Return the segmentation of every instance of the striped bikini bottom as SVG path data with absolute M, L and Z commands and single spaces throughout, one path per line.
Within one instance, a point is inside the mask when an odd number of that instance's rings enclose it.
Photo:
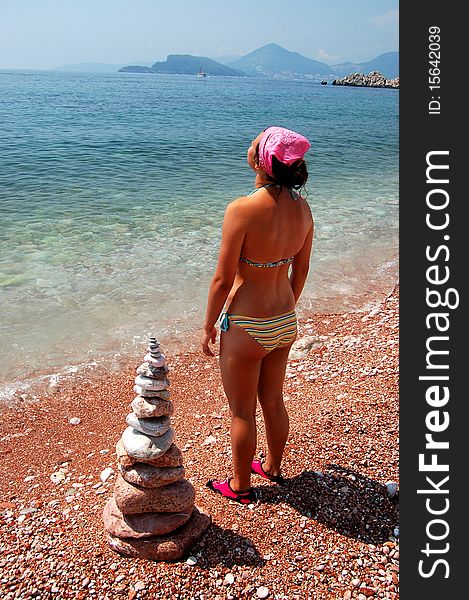
M 297 318 L 294 310 L 282 314 L 270 317 L 255 318 L 237 314 L 224 313 L 221 318 L 221 331 L 228 331 L 230 321 L 234 323 L 243 329 L 257 341 L 265 350 L 270 351 L 274 349 L 288 345 L 294 341 L 297 333 Z

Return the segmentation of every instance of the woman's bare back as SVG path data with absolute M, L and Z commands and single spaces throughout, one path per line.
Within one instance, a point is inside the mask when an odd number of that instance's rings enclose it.
M 243 256 L 253 261 L 262 263 L 273 262 L 296 255 L 303 245 L 306 236 L 311 227 L 312 221 L 311 211 L 307 202 L 299 194 L 293 193 L 285 189 L 279 190 L 275 187 L 265 189 L 260 189 L 254 195 L 239 199 L 249 207 L 250 218 L 247 227 L 242 252 Z
M 294 258 L 301 250 L 312 227 L 312 217 L 308 203 L 298 194 L 286 190 L 274 187 L 267 189 L 262 189 L 247 197 L 243 197 L 235 201 L 244 215 L 246 232 L 240 255 L 252 263 L 274 263 L 283 259 Z M 260 267 L 244 262 L 240 262 L 232 289 L 228 297 L 227 304 L 230 312 L 237 312 L 254 316 L 268 316 L 289 310 L 295 306 L 295 300 L 288 274 L 290 263 L 272 267 Z

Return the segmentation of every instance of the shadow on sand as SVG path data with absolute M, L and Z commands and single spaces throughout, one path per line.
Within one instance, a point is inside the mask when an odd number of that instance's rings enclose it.
M 365 543 L 378 545 L 388 541 L 399 521 L 399 495 L 389 498 L 386 486 L 341 465 L 328 464 L 324 473 L 305 471 L 298 476 L 286 480 L 283 486 L 266 484 L 255 488 L 259 504 L 289 505 L 307 518 L 312 519 L 341 534 L 361 541 Z M 230 529 L 226 529 L 212 523 L 200 542 L 191 550 L 195 554 L 202 553 L 197 566 L 207 569 L 222 565 L 231 569 L 234 565 L 264 567 L 265 561 L 249 538 L 243 536 Z
M 329 464 L 325 473 L 305 471 L 298 476 L 287 480 L 285 486 L 268 485 L 256 489 L 259 502 L 270 504 L 288 504 L 301 514 L 316 521 L 341 534 L 371 544 L 381 544 L 388 540 L 399 521 L 399 495 L 389 498 L 386 486 L 345 467 Z
M 197 554 L 197 551 L 203 550 L 198 566 L 202 568 L 209 568 L 223 565 L 224 566 L 231 569 L 234 565 L 243 566 L 264 566 L 266 562 L 259 553 L 249 538 L 238 534 L 234 530 L 226 529 L 212 523 L 200 542 L 191 551 Z

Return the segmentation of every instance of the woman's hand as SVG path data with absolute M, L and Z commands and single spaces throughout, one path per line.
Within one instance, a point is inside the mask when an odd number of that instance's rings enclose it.
M 211 330 L 204 330 L 201 341 L 202 350 L 205 355 L 213 357 L 215 355 L 209 346 L 209 341 L 213 344 L 216 342 L 217 332 L 216 328 L 213 326 Z

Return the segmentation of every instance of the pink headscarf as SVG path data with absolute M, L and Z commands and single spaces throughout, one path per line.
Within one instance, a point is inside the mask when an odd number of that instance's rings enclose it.
M 304 155 L 311 146 L 310 142 L 303 136 L 291 130 L 274 126 L 266 129 L 263 133 L 260 139 L 258 148 L 259 164 L 270 177 L 273 177 L 272 166 L 272 157 L 274 156 L 282 163 L 289 165 L 304 157 Z

